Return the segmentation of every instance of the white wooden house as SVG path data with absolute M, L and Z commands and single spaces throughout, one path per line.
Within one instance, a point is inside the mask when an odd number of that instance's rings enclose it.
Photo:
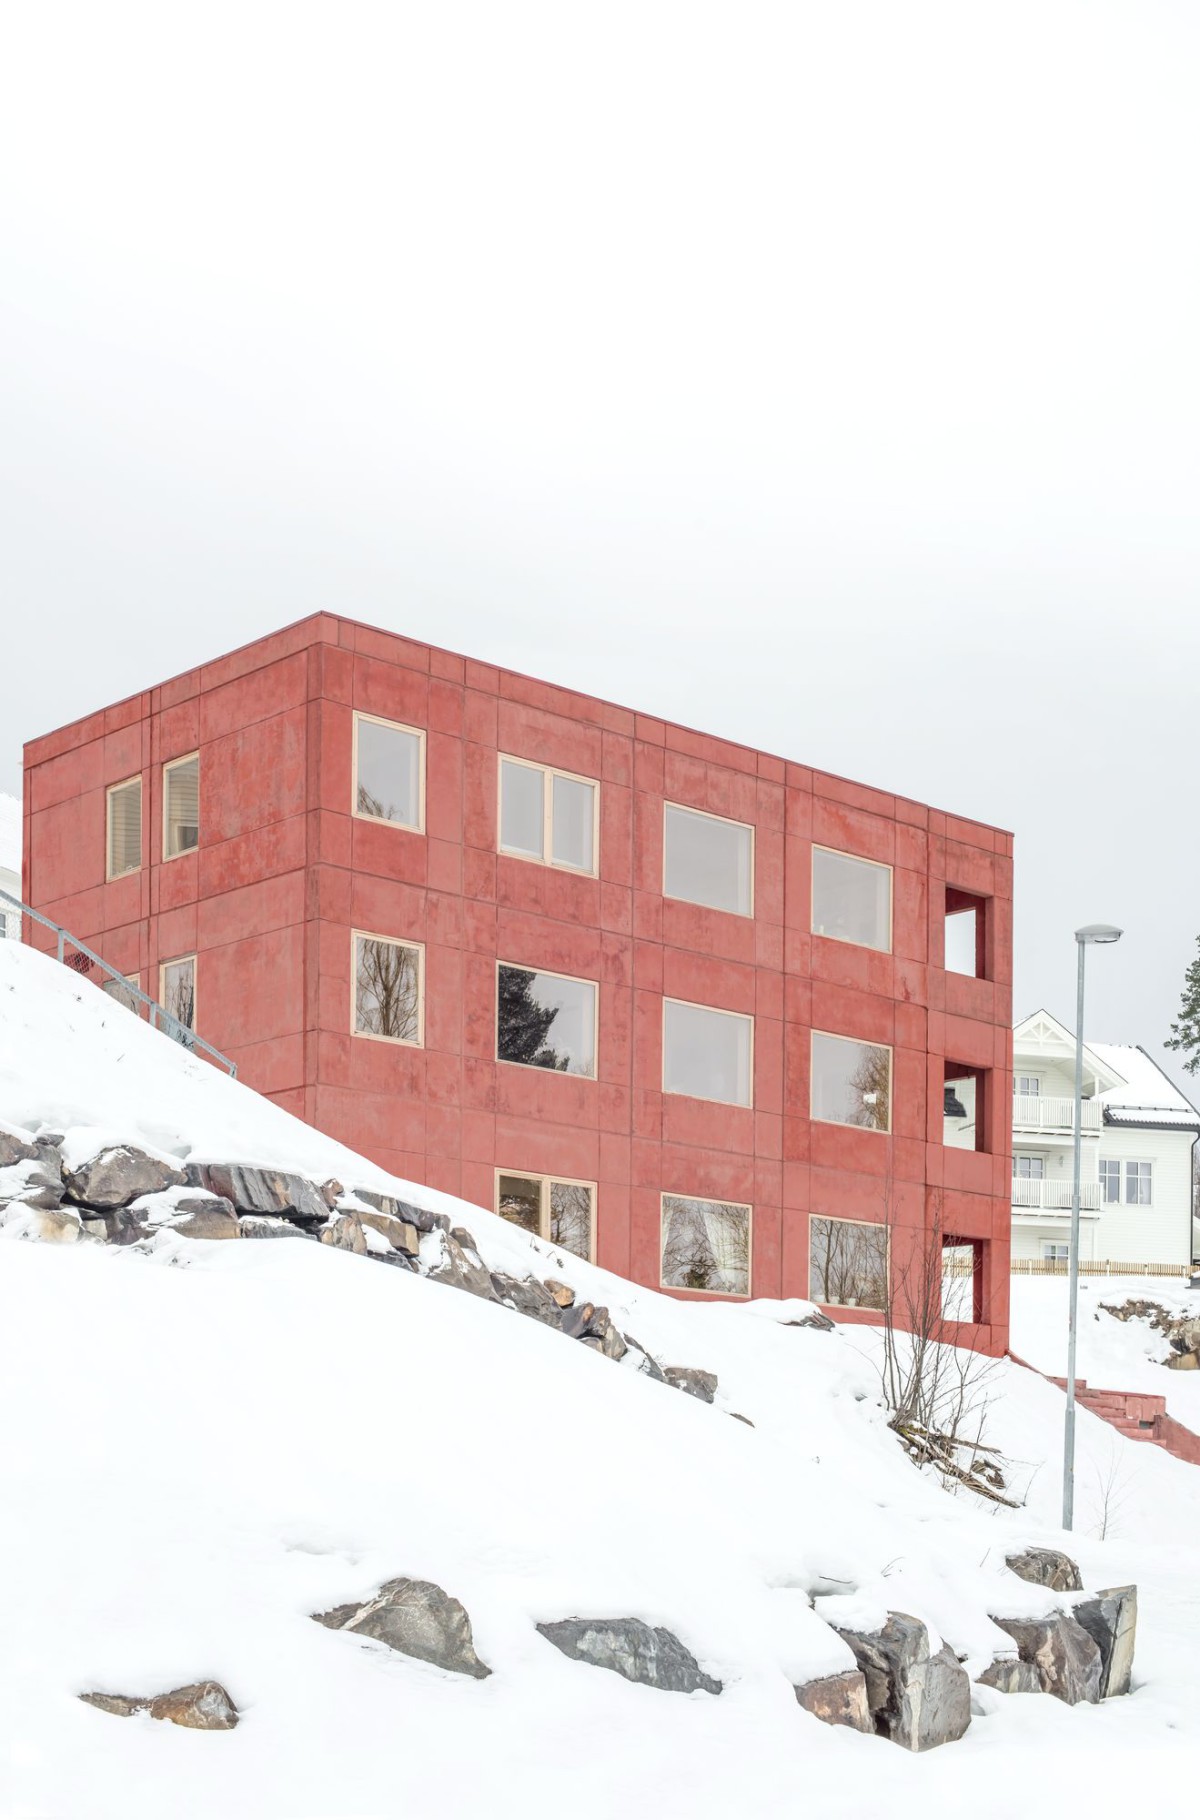
M 1081 1212 L 1080 1256 L 1083 1261 L 1187 1265 L 1193 1258 L 1192 1153 L 1200 1133 L 1200 1114 L 1141 1047 L 1087 1043 L 1083 1053 Z M 1075 1035 L 1042 1009 L 1015 1026 L 1014 1038 L 1012 1257 L 1061 1260 L 1067 1258 L 1072 1192 L 1074 1063 Z

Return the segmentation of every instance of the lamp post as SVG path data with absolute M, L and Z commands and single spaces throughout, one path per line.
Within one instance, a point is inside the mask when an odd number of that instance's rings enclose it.
M 1087 925 L 1075 932 L 1078 956 L 1074 1104 L 1074 1141 L 1069 1268 L 1069 1305 L 1063 1487 L 1063 1529 L 1070 1531 L 1073 1527 L 1075 1427 L 1075 1399 L 1081 1184 L 1082 1098 L 1085 967 L 1086 950 L 1089 945 L 1114 943 L 1121 938 L 1122 930 L 1110 925 Z

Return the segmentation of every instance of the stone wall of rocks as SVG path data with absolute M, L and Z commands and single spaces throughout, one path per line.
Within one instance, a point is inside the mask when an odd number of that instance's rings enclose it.
M 1145 1319 L 1152 1329 L 1162 1334 L 1170 1349 L 1161 1363 L 1171 1370 L 1200 1370 L 1200 1315 L 1172 1315 L 1160 1305 L 1148 1300 L 1131 1298 L 1121 1305 L 1100 1304 L 1102 1311 L 1123 1322 L 1133 1319 Z

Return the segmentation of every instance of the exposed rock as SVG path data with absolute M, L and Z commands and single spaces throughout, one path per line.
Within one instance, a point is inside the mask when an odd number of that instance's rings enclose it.
M 531 1318 L 556 1329 L 560 1326 L 560 1307 L 536 1278 L 520 1279 L 500 1273 L 491 1273 L 491 1283 L 497 1299 L 502 1303 Z
M 559 1311 L 558 1316 L 562 1331 L 569 1337 L 582 1341 L 611 1359 L 618 1360 L 623 1357 L 627 1348 L 624 1338 L 612 1322 L 607 1308 L 587 1301 L 581 1303 L 575 1302 Z
M 65 1191 L 59 1154 L 51 1147 L 38 1144 L 30 1157 L 17 1160 L 3 1169 L 3 1192 L 0 1197 L 4 1202 L 17 1202 L 27 1207 L 50 1210 L 58 1207 L 64 1199 Z
M 1194 1370 L 1200 1368 L 1200 1357 L 1194 1351 L 1182 1352 L 1172 1351 L 1164 1362 L 1167 1368 L 1175 1370 Z
M 297 1225 L 281 1216 L 245 1215 L 240 1217 L 239 1224 L 242 1237 L 249 1239 L 269 1239 L 284 1238 L 301 1240 L 311 1236 Z
M 495 1300 L 495 1295 L 490 1274 L 475 1250 L 467 1250 L 451 1235 L 441 1234 L 441 1258 L 427 1273 L 430 1280 L 445 1283 L 486 1299 Z
M 1041 1679 L 1035 1666 L 1016 1657 L 994 1659 L 978 1678 L 978 1684 L 989 1687 L 1005 1694 L 1033 1692 L 1041 1692 Z
M 568 1657 L 620 1673 L 625 1679 L 667 1691 L 690 1693 L 700 1690 L 719 1695 L 723 1684 L 704 1674 L 695 1658 L 672 1632 L 629 1618 L 584 1620 L 573 1618 L 537 1625 L 538 1631 Z
M 930 1749 L 963 1736 L 970 1723 L 970 1683 L 967 1675 L 947 1645 L 931 1656 L 926 1626 L 909 1614 L 891 1613 L 881 1632 L 837 1632 L 848 1643 L 865 1678 L 868 1705 L 876 1732 L 915 1752 Z
M 100 1212 L 125 1206 L 140 1197 L 161 1192 L 171 1186 L 182 1185 L 186 1179 L 184 1171 L 131 1145 L 106 1146 L 75 1170 L 63 1170 L 67 1197 Z
M 0 1168 L 9 1166 L 22 1161 L 32 1160 L 38 1156 L 38 1147 L 32 1139 L 27 1139 L 18 1130 L 0 1125 Z
M 1137 1586 L 1128 1585 L 1102 1591 L 1075 1606 L 1071 1614 L 1097 1645 L 1101 1658 L 1100 1698 L 1129 1694 L 1130 1689 L 1137 1621 Z
M 729 1414 L 734 1419 L 754 1429 L 755 1425 L 751 1419 L 738 1412 L 730 1411 Z
M 801 1319 L 781 1323 L 782 1325 L 799 1328 L 808 1328 L 826 1331 L 833 1330 L 835 1326 L 833 1320 L 819 1309 L 815 1308 Z
M 859 1669 L 853 1669 L 812 1681 L 794 1688 L 797 1701 L 807 1711 L 827 1724 L 849 1726 L 861 1733 L 874 1732 L 874 1724 L 868 1705 L 865 1677 Z
M 238 1723 L 239 1715 L 227 1691 L 220 1683 L 210 1680 L 180 1687 L 160 1695 L 143 1697 L 84 1692 L 79 1697 L 82 1701 L 114 1715 L 126 1717 L 145 1711 L 154 1719 L 165 1720 L 190 1729 L 211 1730 L 232 1730 Z
M 554 1278 L 545 1279 L 544 1286 L 560 1309 L 570 1308 L 576 1300 L 575 1290 L 570 1286 Z
M 419 1254 L 420 1233 L 411 1221 L 402 1220 L 390 1214 L 373 1208 L 363 1207 L 354 1211 L 361 1227 L 374 1231 L 386 1240 L 397 1250 L 414 1257 Z
M 1055 1591 L 1069 1592 L 1082 1591 L 1082 1581 L 1077 1564 L 1062 1551 L 1046 1548 L 1031 1548 L 1021 1553 L 1006 1557 L 1007 1567 L 1023 1580 Z
M 667 1366 L 664 1370 L 664 1378 L 668 1384 L 709 1404 L 713 1403 L 718 1384 L 717 1374 L 694 1368 Z
M 124 1212 L 126 1219 L 137 1219 L 145 1231 L 169 1230 L 180 1236 L 203 1241 L 236 1239 L 241 1236 L 241 1227 L 233 1207 L 228 1199 L 197 1189 L 178 1192 L 168 1196 L 149 1196 L 141 1198 Z
M 75 1243 L 90 1236 L 84 1232 L 81 1218 L 77 1209 L 67 1206 L 43 1208 L 34 1205 L 30 1207 L 31 1233 L 42 1242 L 59 1243 Z
M 285 1215 L 303 1225 L 314 1226 L 325 1222 L 330 1212 L 319 1189 L 304 1177 L 294 1174 L 236 1165 L 212 1164 L 188 1164 L 186 1174 L 189 1185 L 205 1188 L 232 1203 L 239 1214 Z
M 1099 1647 L 1071 1613 L 1057 1613 L 1047 1619 L 1030 1621 L 995 1618 L 994 1622 L 1015 1640 L 1021 1660 L 1036 1668 L 1042 1690 L 1069 1704 L 1099 1702 L 1102 1661 Z
M 371 1190 L 355 1188 L 351 1192 L 355 1200 L 363 1202 L 368 1206 L 399 1220 L 415 1226 L 418 1232 L 423 1234 L 438 1230 L 449 1233 L 450 1221 L 446 1215 L 433 1213 L 428 1210 L 394 1197 Z
M 335 1178 L 329 1178 L 318 1185 L 318 1191 L 329 1211 L 335 1211 L 339 1200 L 345 1192 L 343 1185 Z
M 658 1382 L 665 1382 L 665 1376 L 657 1362 L 631 1334 L 626 1333 L 624 1337 L 626 1344 L 626 1359 L 628 1363 L 635 1364 L 639 1370 Z
M 334 1214 L 321 1227 L 318 1235 L 321 1243 L 361 1255 L 367 1252 L 367 1242 L 361 1224 L 355 1214 Z
M 434 1583 L 402 1578 L 387 1582 L 366 1602 L 340 1606 L 322 1614 L 311 1614 L 325 1627 L 375 1639 L 402 1653 L 452 1671 L 483 1679 L 492 1672 L 475 1653 L 469 1617 L 463 1605 Z

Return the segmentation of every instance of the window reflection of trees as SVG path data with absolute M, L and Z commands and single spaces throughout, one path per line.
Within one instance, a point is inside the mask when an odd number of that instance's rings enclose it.
M 356 986 L 356 1029 L 361 1032 L 411 1042 L 419 1041 L 419 956 L 417 950 L 398 943 L 360 937 L 357 943 Z
M 858 1305 L 882 1310 L 886 1305 L 887 1275 L 887 1231 L 885 1226 L 814 1217 L 810 1223 L 810 1295 L 813 1300 L 833 1305 Z
M 744 1206 L 669 1196 L 663 1202 L 662 1282 L 670 1287 L 743 1295 L 749 1293 L 749 1251 L 750 1211 Z
M 890 1123 L 890 1080 L 891 1058 L 888 1048 L 860 1044 L 862 1055 L 849 1080 L 850 1102 L 847 1108 L 847 1122 L 862 1127 L 888 1131 Z

